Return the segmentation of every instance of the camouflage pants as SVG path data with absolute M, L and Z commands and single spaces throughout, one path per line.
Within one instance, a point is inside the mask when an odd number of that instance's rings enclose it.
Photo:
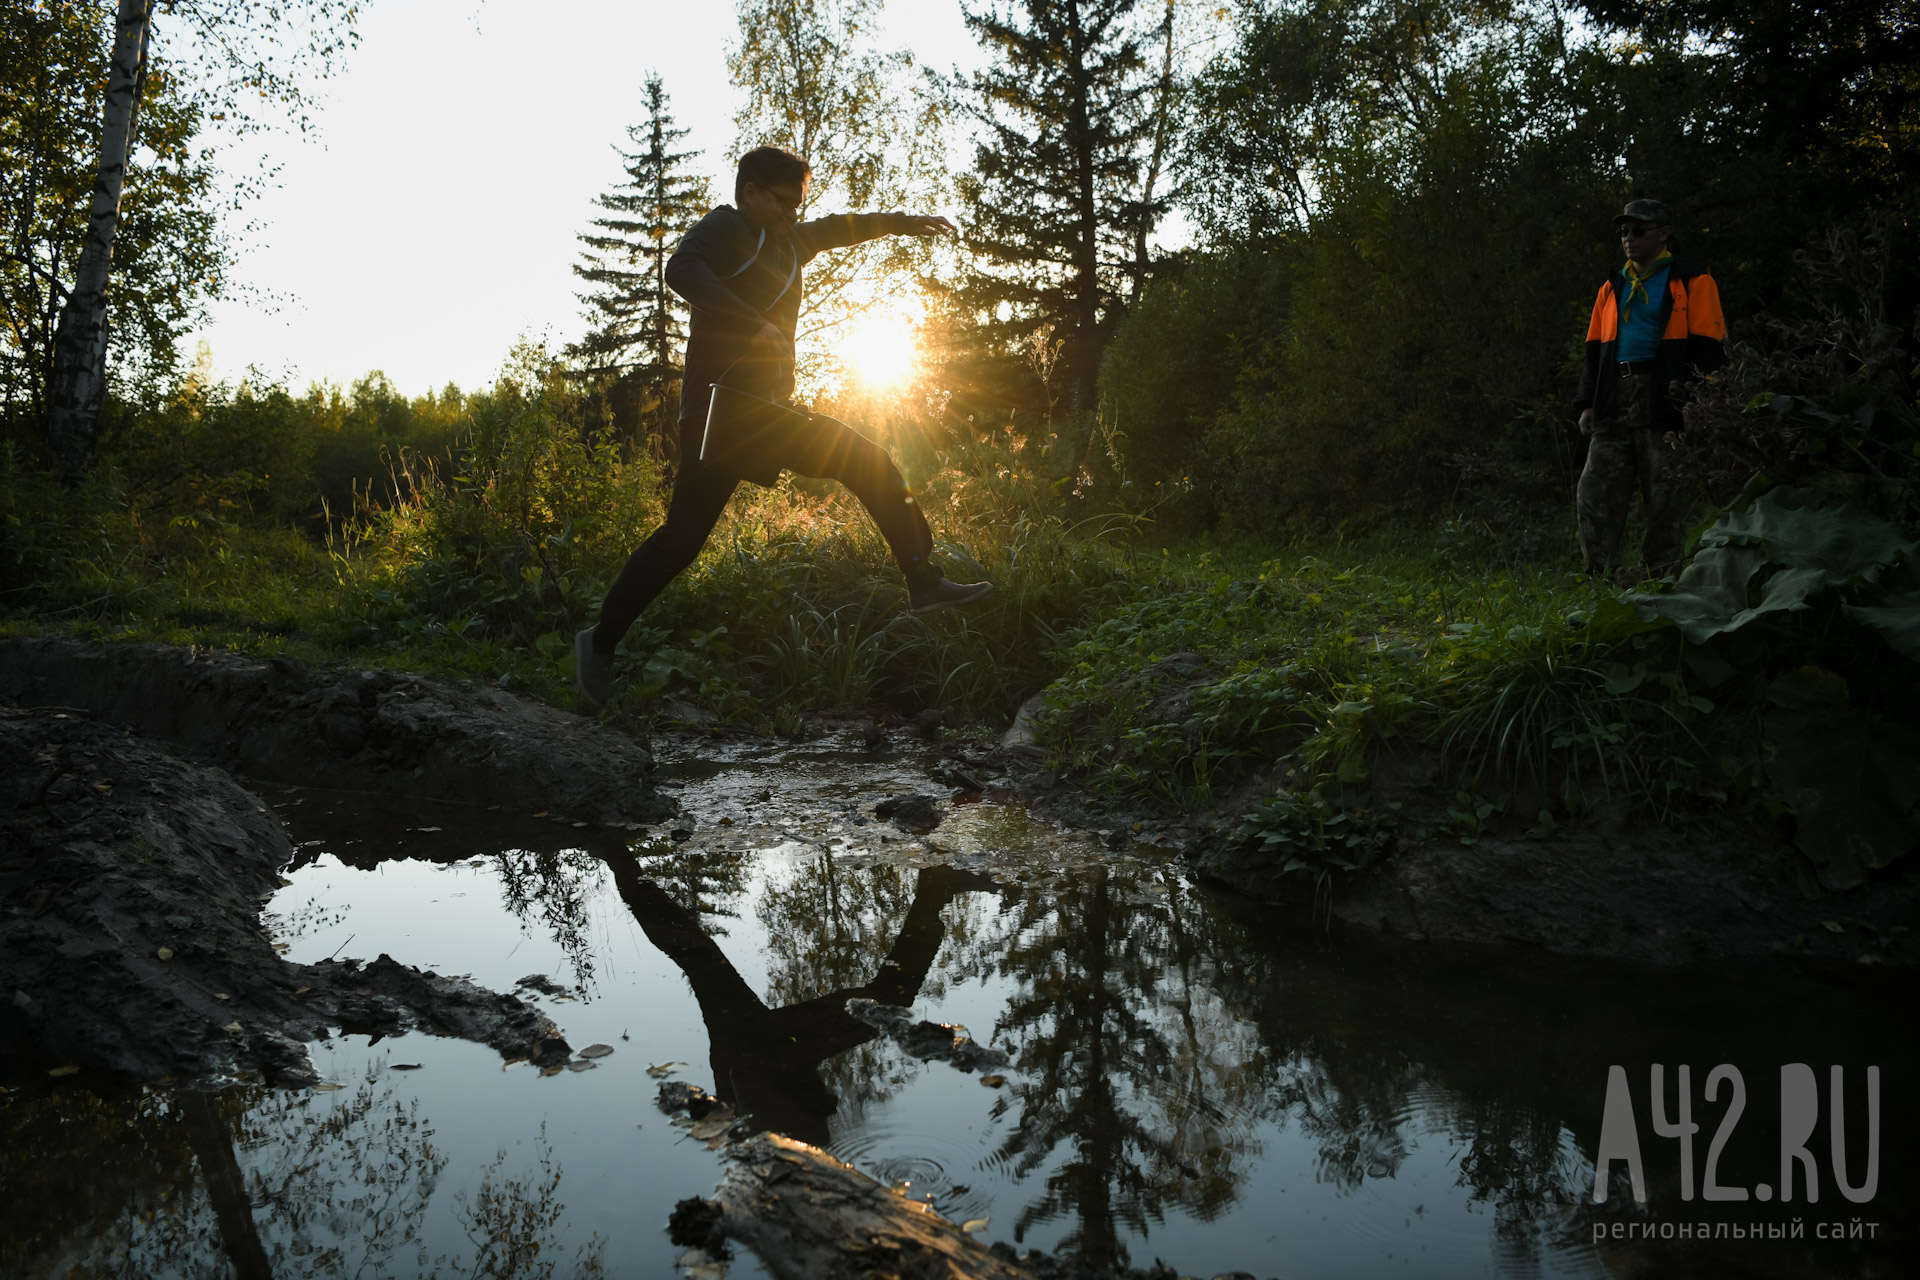
M 1630 505 L 1636 486 L 1642 494 L 1647 529 L 1641 552 L 1647 566 L 1662 573 L 1678 565 L 1682 555 L 1684 509 L 1662 430 L 1653 425 L 1654 378 L 1643 375 L 1620 379 L 1618 411 L 1611 420 L 1596 420 L 1577 490 L 1577 517 L 1587 571 L 1602 572 L 1617 568 Z

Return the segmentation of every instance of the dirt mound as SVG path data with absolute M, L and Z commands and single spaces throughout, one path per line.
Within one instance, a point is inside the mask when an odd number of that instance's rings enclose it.
M 390 1034 L 413 1027 L 488 1043 L 508 1057 L 565 1057 L 567 1046 L 549 1020 L 515 998 L 406 967 L 384 956 L 364 967 L 354 960 L 300 967 L 281 960 L 259 923 L 260 904 L 280 885 L 278 870 L 293 853 L 279 821 L 260 801 L 219 770 L 185 763 L 152 744 L 69 711 L 0 709 L 0 1043 L 18 1066 L 83 1066 L 119 1071 L 144 1079 L 255 1068 L 287 1084 L 314 1079 L 302 1042 L 326 1037 L 333 1027 Z
M 657 822 L 674 814 L 674 805 L 651 786 L 651 754 L 628 737 L 577 716 L 496 690 L 373 671 L 321 672 L 284 657 L 267 659 L 146 644 L 90 644 L 61 636 L 0 641 L 0 700 L 18 706 L 84 708 L 101 719 L 177 745 L 194 758 L 251 778 L 552 813 L 576 820 Z
M 1720 957 L 1790 954 L 1875 963 L 1920 963 L 1911 928 L 1920 914 L 1920 876 L 1913 865 L 1896 865 L 1862 888 L 1808 899 L 1798 884 L 1790 845 L 1735 826 L 1673 830 L 1650 823 L 1600 820 L 1541 839 L 1484 834 L 1470 847 L 1451 841 L 1417 845 L 1395 856 L 1375 872 L 1339 878 L 1332 888 L 1331 913 L 1354 924 L 1434 941 L 1465 942 L 1670 965 Z M 1194 860 L 1200 876 L 1266 902 L 1302 898 L 1313 892 L 1310 877 L 1283 872 L 1277 859 L 1226 839 L 1224 835 Z

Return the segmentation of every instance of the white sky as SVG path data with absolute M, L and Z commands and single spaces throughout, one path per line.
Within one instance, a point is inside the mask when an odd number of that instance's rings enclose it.
M 245 298 L 215 304 L 206 330 L 217 378 L 236 380 L 253 368 L 298 390 L 319 379 L 343 386 L 377 368 L 408 396 L 456 382 L 467 390 L 490 384 L 519 335 L 563 343 L 584 331 L 571 270 L 596 197 L 624 177 L 615 150 L 642 116 L 642 83 L 650 69 L 659 71 L 688 148 L 701 151 L 722 199 L 730 198 L 729 150 L 736 97 L 727 80 L 724 54 L 736 31 L 732 3 L 701 0 L 374 0 L 363 9 L 360 44 L 347 58 L 345 73 L 324 84 L 316 134 L 276 133 L 266 141 L 267 155 L 280 165 L 279 185 L 243 212 L 261 228 L 241 238 L 236 277 L 277 300 L 277 312 Z M 908 47 L 931 66 L 973 68 L 981 60 L 954 0 L 891 0 L 882 48 Z

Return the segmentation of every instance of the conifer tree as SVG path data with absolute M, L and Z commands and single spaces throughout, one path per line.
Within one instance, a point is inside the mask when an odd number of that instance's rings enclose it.
M 1019 0 L 987 10 L 965 10 L 967 24 L 996 60 L 967 84 L 970 113 L 983 127 L 974 173 L 960 184 L 968 207 L 969 241 L 995 264 L 974 276 L 961 297 L 1009 343 L 1047 324 L 1065 339 L 1064 363 L 1074 411 L 1094 410 L 1103 337 L 1121 307 L 1120 287 L 1137 253 L 1135 228 L 1161 204 L 1143 184 L 1143 151 L 1153 136 L 1152 88 L 1134 15 L 1139 0 Z
M 587 247 L 572 270 L 592 287 L 578 296 L 586 306 L 591 329 L 567 353 L 582 363 L 584 374 L 614 378 L 615 421 L 625 420 L 644 428 L 664 457 L 671 457 L 682 344 L 685 337 L 684 306 L 664 282 L 665 265 L 681 235 L 709 209 L 708 180 L 690 173 L 687 165 L 698 153 L 673 149 L 689 131 L 675 126 L 661 78 L 653 73 L 645 82 L 646 120 L 628 130 L 636 151 L 621 153 L 628 181 L 595 201 L 612 216 L 594 219 L 579 239 Z

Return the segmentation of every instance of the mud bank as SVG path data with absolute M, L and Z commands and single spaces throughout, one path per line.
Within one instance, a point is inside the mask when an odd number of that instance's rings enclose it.
M 550 1020 L 518 999 L 380 958 L 366 965 L 350 960 L 301 966 L 283 962 L 259 924 L 261 906 L 293 851 L 276 816 L 223 772 L 183 761 L 151 743 L 90 719 L 83 712 L 0 708 L 0 1057 L 19 1068 L 91 1067 L 146 1078 L 258 1070 L 277 1083 L 304 1084 L 316 1079 L 303 1044 L 342 1030 L 391 1034 L 413 1028 L 488 1043 L 505 1057 L 564 1058 L 568 1047 Z
M 148 644 L 90 644 L 63 636 L 0 641 L 0 701 L 16 706 L 77 708 L 177 746 L 190 757 L 250 778 L 534 811 L 599 822 L 658 821 L 674 814 L 673 803 L 653 790 L 651 754 L 637 742 L 591 721 L 508 693 L 383 672 L 323 672 L 283 657 L 266 659 Z
M 1676 830 L 1604 808 L 1541 839 L 1495 828 L 1466 846 L 1453 839 L 1410 842 L 1372 871 L 1337 877 L 1331 885 L 1330 914 L 1342 922 L 1428 942 L 1459 943 L 1670 966 L 1706 960 L 1782 954 L 1873 964 L 1920 965 L 1920 856 L 1900 860 L 1857 889 L 1806 896 L 1793 843 L 1758 820 L 1745 822 L 1729 817 Z M 1111 845 L 1138 840 L 1180 850 L 1197 880 L 1269 905 L 1313 902 L 1314 880 L 1235 840 L 1235 831 L 1270 788 L 1251 784 L 1200 813 L 1173 815 L 1119 806 L 1078 789 L 1071 778 L 1042 767 L 1044 757 L 1018 721 L 992 757 L 1006 785 L 1029 798 L 1035 811 L 1057 822 L 1100 831 Z M 1414 813 L 1426 802 L 1402 786 L 1391 793 Z

